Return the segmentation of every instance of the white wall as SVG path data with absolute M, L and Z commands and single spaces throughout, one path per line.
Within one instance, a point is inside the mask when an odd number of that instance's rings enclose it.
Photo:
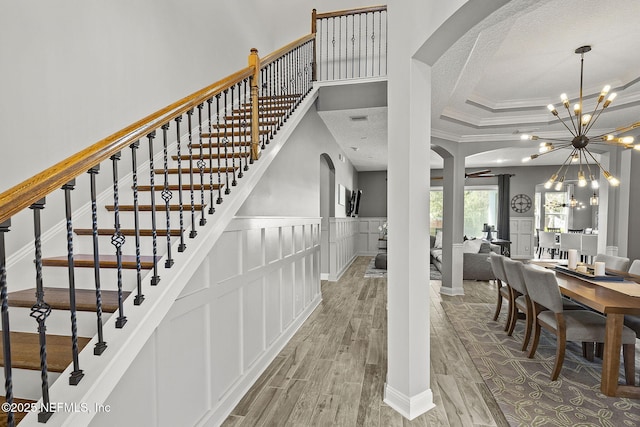
M 349 189 L 357 188 L 357 173 L 349 161 L 339 161 L 339 154 L 345 155 L 313 107 L 305 116 L 260 182 L 237 214 L 245 216 L 266 215 L 320 216 L 320 155 L 325 153 L 330 156 L 335 167 L 335 195 L 340 184 Z M 346 217 L 345 206 L 338 204 L 339 198 L 335 196 L 335 217 Z
M 319 258 L 319 218 L 291 218 L 241 217 L 234 219 L 188 284 L 172 308 L 105 403 L 112 408 L 111 412 L 96 415 L 91 426 L 131 425 L 190 426 L 199 422 L 219 425 L 321 300 Z

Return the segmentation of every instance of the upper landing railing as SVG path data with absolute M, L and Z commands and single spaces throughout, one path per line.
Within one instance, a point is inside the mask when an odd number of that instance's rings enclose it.
M 316 34 L 314 80 L 323 81 L 377 77 L 387 76 L 387 6 L 376 6 L 364 8 L 347 10 L 325 13 L 317 13 L 315 8 L 312 13 L 312 33 Z
M 50 407 L 46 324 L 52 310 L 50 285 L 54 283 L 68 294 L 65 308 L 71 313 L 69 353 L 73 371 L 68 379 L 70 385 L 77 385 L 84 376 L 79 352 L 89 339 L 78 337 L 76 288 L 94 299 L 96 342 L 92 357 L 100 357 L 107 347 L 108 338 L 102 327 L 103 302 L 108 295 L 116 328 L 124 328 L 127 322 L 123 302 L 131 292 L 136 311 L 143 305 L 146 285 L 159 285 L 161 272 L 157 265 L 162 259 L 165 268 L 173 267 L 172 250 L 185 251 L 187 238 L 193 240 L 215 210 L 231 192 L 288 118 L 312 89 L 314 80 L 345 79 L 386 75 L 386 6 L 312 15 L 312 32 L 263 58 L 253 48 L 248 59 L 248 67 L 185 97 L 101 140 L 0 194 L 0 294 L 5 398 L 11 409 L 14 396 L 11 351 L 11 335 L 8 306 L 16 301 L 9 293 L 29 287 L 36 303 L 28 302 L 34 329 L 16 332 L 37 334 L 43 408 Z M 28 235 L 35 257 L 21 257 L 19 274 L 7 270 L 8 247 L 20 247 Z M 49 224 L 66 223 L 66 230 L 55 231 L 43 239 L 43 219 Z M 68 283 L 60 283 L 60 274 L 43 267 L 63 267 L 68 273 Z M 77 268 L 94 271 L 89 280 L 85 274 L 76 282 Z M 73 211 L 74 206 L 90 206 L 90 213 Z M 37 416 L 44 423 L 53 413 L 44 411 Z M 19 220 L 11 222 L 18 215 L 32 216 L 32 222 Z M 7 426 L 15 425 L 14 413 L 8 411 Z M 46 253 L 52 248 L 64 248 L 64 255 Z M 109 200 L 111 204 L 98 208 L 99 200 Z M 78 224 L 91 224 L 86 228 L 78 228 Z M 79 247 L 89 253 L 79 254 Z

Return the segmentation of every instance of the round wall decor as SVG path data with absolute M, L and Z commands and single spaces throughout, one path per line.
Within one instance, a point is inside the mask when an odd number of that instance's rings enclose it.
M 511 207 L 514 211 L 518 213 L 522 213 L 527 212 L 531 208 L 532 204 L 532 200 L 528 195 L 524 194 L 516 194 L 511 200 Z

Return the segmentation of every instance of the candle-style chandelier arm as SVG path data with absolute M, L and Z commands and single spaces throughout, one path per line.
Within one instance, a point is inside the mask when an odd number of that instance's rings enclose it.
M 569 131 L 573 136 L 579 135 L 579 131 L 574 120 L 572 112 L 570 108 L 570 103 L 566 95 L 564 92 L 561 96 L 562 101 L 564 106 L 567 111 L 569 118 L 573 127 L 573 131 L 568 127 L 562 118 L 557 113 L 557 109 L 555 115 L 554 112 L 555 108 L 551 111 L 563 124 Z M 549 106 L 548 107 L 550 110 Z
M 549 150 L 539 153 L 534 154 L 530 156 L 532 160 L 537 158 L 543 155 L 562 149 L 566 148 L 572 145 L 569 141 L 567 144 L 565 140 L 565 144 L 557 147 L 550 148 Z

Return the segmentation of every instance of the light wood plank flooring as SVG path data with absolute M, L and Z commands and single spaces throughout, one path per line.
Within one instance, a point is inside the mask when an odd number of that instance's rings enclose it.
M 437 407 L 412 421 L 406 420 L 382 401 L 386 369 L 386 279 L 362 277 L 371 257 L 359 257 L 338 282 L 322 282 L 323 302 L 310 317 L 235 408 L 223 426 L 381 426 L 507 426 L 506 421 L 458 338 L 440 305 L 442 299 L 472 302 L 495 302 L 497 289 L 494 284 L 486 282 L 465 282 L 465 297 L 447 297 L 439 294 L 439 281 L 431 281 L 431 385 Z

